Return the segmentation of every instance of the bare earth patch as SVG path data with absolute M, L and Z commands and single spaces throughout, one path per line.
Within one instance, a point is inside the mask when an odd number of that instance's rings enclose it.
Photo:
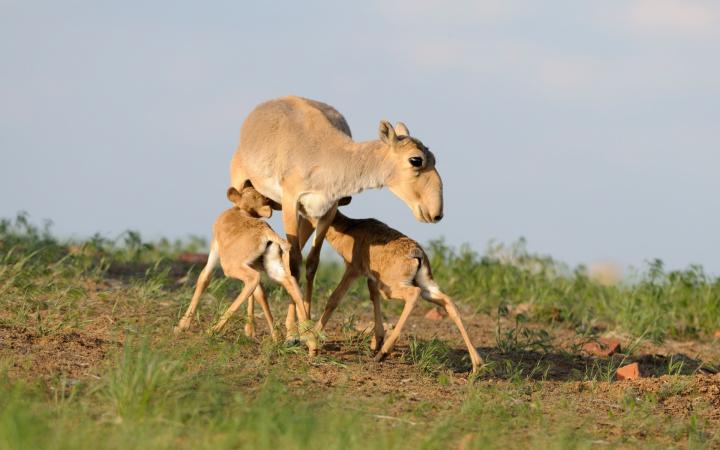
M 0 359 L 9 362 L 8 375 L 12 377 L 32 378 L 39 377 L 51 377 L 59 375 L 64 375 L 71 378 L 83 378 L 97 374 L 98 365 L 105 358 L 110 347 L 117 347 L 117 343 L 107 341 L 94 335 L 76 332 L 66 332 L 42 336 L 25 329 L 0 324 Z

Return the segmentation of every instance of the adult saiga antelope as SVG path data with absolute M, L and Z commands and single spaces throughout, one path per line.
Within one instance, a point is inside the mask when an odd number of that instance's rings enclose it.
M 253 110 L 242 125 L 240 143 L 231 161 L 231 185 L 241 191 L 249 182 L 258 191 L 278 204 L 283 209 L 283 225 L 291 246 L 292 274 L 297 277 L 302 259 L 301 250 L 315 228 L 315 236 L 306 263 L 305 308 L 309 315 L 314 276 L 318 265 L 321 246 L 328 228 L 333 220 L 339 200 L 367 189 L 387 187 L 407 204 L 420 222 L 438 222 L 443 215 L 442 181 L 436 170 L 434 155 L 418 139 L 411 137 L 404 124 L 398 123 L 395 128 L 387 121 L 380 121 L 379 140 L 360 142 L 353 141 L 346 119 L 330 105 L 292 95 L 262 103 Z M 292 326 L 293 308 L 291 304 L 288 313 L 288 324 Z

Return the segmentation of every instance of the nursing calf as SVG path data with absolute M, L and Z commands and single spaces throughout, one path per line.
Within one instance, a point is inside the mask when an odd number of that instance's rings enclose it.
M 290 295 L 297 311 L 301 323 L 307 323 L 308 317 L 298 285 L 290 272 L 290 244 L 275 233 L 272 229 L 262 218 L 270 217 L 272 213 L 269 200 L 250 187 L 245 187 L 240 191 L 231 187 L 227 193 L 228 199 L 236 205 L 223 212 L 216 221 L 213 228 L 213 237 L 207 264 L 200 274 L 194 294 L 187 310 L 175 329 L 176 334 L 188 328 L 199 302 L 201 296 L 209 284 L 212 271 L 219 261 L 224 271 L 225 275 L 243 281 L 244 287 L 236 299 L 213 328 L 214 332 L 220 331 L 228 320 L 247 299 L 251 298 L 248 311 L 252 315 L 252 298 L 257 299 L 264 311 L 270 330 L 274 330 L 273 318 L 260 284 L 261 272 L 265 270 L 271 279 L 281 284 Z M 316 340 L 312 332 L 305 330 L 301 336 L 308 346 L 311 354 L 315 354 L 317 347 Z M 252 316 L 245 333 L 252 334 Z

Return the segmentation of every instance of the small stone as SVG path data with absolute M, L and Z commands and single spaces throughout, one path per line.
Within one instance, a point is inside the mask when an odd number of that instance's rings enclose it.
M 631 380 L 636 379 L 641 377 L 638 363 L 631 363 L 631 364 L 618 368 L 616 372 L 616 380 L 620 381 L 623 380 Z
M 436 321 L 440 321 L 444 319 L 447 315 L 445 311 L 438 308 L 433 308 L 425 314 L 424 318 L 429 320 Z
M 583 350 L 588 354 L 600 357 L 607 357 L 612 355 L 621 351 L 621 344 L 619 340 L 611 338 L 601 338 L 596 341 L 589 342 L 583 345 Z

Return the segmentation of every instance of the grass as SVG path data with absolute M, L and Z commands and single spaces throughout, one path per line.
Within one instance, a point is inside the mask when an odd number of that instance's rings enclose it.
M 369 333 L 356 330 L 359 319 L 371 315 L 364 283 L 358 282 L 350 292 L 326 338 L 331 347 L 310 361 L 302 348 L 273 342 L 265 331 L 257 341 L 244 337 L 242 319 L 232 320 L 221 337 L 205 335 L 241 286 L 239 282 L 216 276 L 205 295 L 193 331 L 177 339 L 169 333 L 189 302 L 199 268 L 176 263 L 179 252 L 205 250 L 202 240 L 145 242 L 137 232 L 127 232 L 111 240 L 98 235 L 83 241 L 62 241 L 53 236 L 48 225 L 37 227 L 23 214 L 14 220 L 0 220 L 0 449 L 288 448 L 293 449 L 327 448 L 430 449 L 644 447 L 714 448 L 720 444 L 714 393 L 720 383 L 697 375 L 706 363 L 678 354 L 639 356 L 634 345 L 607 359 L 582 357 L 575 347 L 559 347 L 556 333 L 575 333 L 580 342 L 596 335 L 598 326 L 630 337 L 630 342 L 706 336 L 719 327 L 720 282 L 697 267 L 670 273 L 655 261 L 633 279 L 614 286 L 603 286 L 590 279 L 582 267 L 570 269 L 548 257 L 528 254 L 523 242 L 511 247 L 492 246 L 484 256 L 467 248 L 453 249 L 438 240 L 427 246 L 437 281 L 467 310 L 478 312 L 490 327 L 481 348 L 488 366 L 475 378 L 466 375 L 471 365 L 456 330 L 434 324 L 405 329 L 397 354 L 381 365 L 372 362 Z M 633 359 L 654 370 L 647 384 L 628 385 L 612 382 L 615 368 Z M 343 267 L 326 261 L 318 274 L 316 294 L 320 304 L 337 283 Z M 287 295 L 267 283 L 268 299 L 280 315 Z M 386 306 L 387 317 L 397 316 L 397 306 Z M 473 336 L 482 331 L 478 325 L 468 328 Z
M 420 369 L 424 373 L 433 375 L 438 373 L 443 369 L 449 368 L 450 360 L 450 349 L 444 341 L 434 338 L 429 341 L 422 341 L 412 337 L 409 343 L 409 351 L 407 355 L 407 359 Z
M 442 286 L 447 289 L 457 298 L 483 312 L 490 312 L 502 305 L 528 304 L 532 307 L 531 318 L 545 323 L 568 322 L 579 328 L 591 328 L 599 322 L 633 334 L 659 340 L 668 337 L 690 337 L 711 333 L 720 327 L 720 278 L 707 275 L 699 265 L 680 271 L 665 271 L 662 261 L 655 259 L 643 270 L 630 279 L 613 286 L 606 286 L 595 282 L 588 277 L 586 268 L 582 266 L 571 269 L 549 257 L 529 253 L 523 240 L 511 246 L 491 245 L 486 255 L 482 256 L 466 246 L 456 251 L 439 240 L 428 244 L 434 274 Z

